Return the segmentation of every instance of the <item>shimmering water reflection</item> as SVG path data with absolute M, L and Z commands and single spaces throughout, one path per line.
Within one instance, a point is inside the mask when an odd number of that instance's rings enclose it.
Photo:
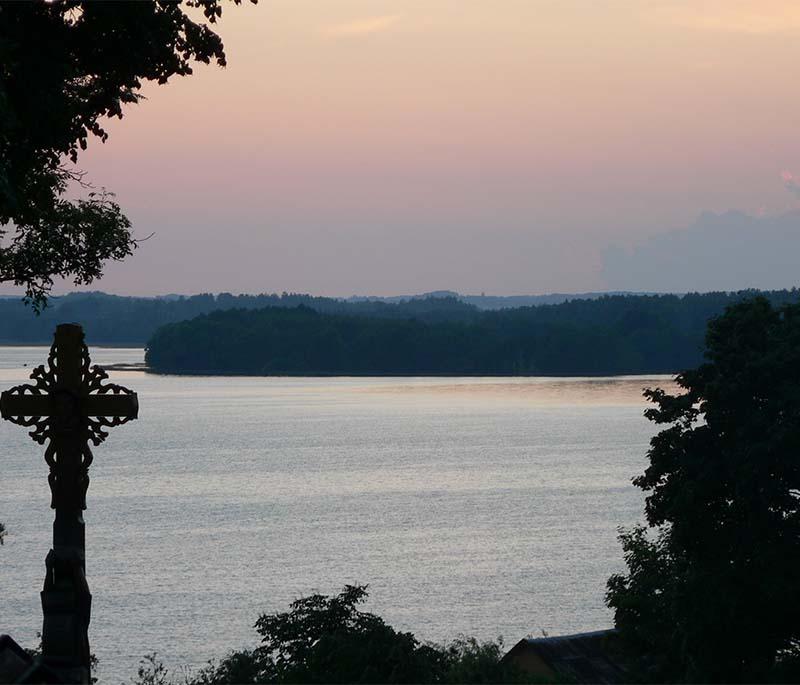
M 573 632 L 608 627 L 611 616 L 603 604 L 605 578 L 622 565 L 615 529 L 641 519 L 642 498 L 629 482 L 642 468 L 652 428 L 643 417 L 642 387 L 669 384 L 667 377 L 595 379 L 416 378 L 266 378 L 153 376 L 139 372 L 116 372 L 111 378 L 139 391 L 141 420 L 116 430 L 95 453 L 87 512 L 88 576 L 94 598 L 90 639 L 100 661 L 100 680 L 115 683 L 133 677 L 140 656 L 156 649 L 170 666 L 197 665 L 232 648 L 255 644 L 252 624 L 260 612 L 284 609 L 290 600 L 313 591 L 334 592 L 346 583 L 370 583 L 369 609 L 424 639 L 442 641 L 463 633 L 512 642 L 528 634 Z M 41 625 L 39 598 L 52 522 L 43 452 L 20 428 L 0 423 L 3 483 L 0 516 L 11 532 L 0 554 L 2 605 L 0 629 L 31 645 Z M 0 389 L 19 382 L 47 356 L 45 348 L 0 348 Z M 92 350 L 97 363 L 141 362 L 142 350 Z

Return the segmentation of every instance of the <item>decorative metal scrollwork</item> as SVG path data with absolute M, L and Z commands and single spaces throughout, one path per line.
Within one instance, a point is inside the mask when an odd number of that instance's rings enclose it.
M 46 442 L 45 459 L 50 469 L 49 480 L 52 492 L 52 507 L 85 508 L 85 495 L 89 482 L 88 469 L 94 459 L 89 444 L 99 446 L 108 436 L 108 429 L 124 424 L 137 417 L 138 404 L 135 392 L 116 384 L 106 382 L 109 376 L 104 369 L 90 363 L 89 352 L 80 331 L 80 340 L 59 350 L 57 342 L 51 347 L 46 366 L 42 365 L 34 369 L 30 377 L 33 382 L 17 386 L 4 393 L 1 400 L 9 410 L 3 410 L 3 417 L 16 424 L 33 429 L 28 433 L 32 439 L 43 446 Z M 58 370 L 59 359 L 71 368 Z M 111 397 L 128 398 L 122 405 Z
M 76 399 L 79 401 L 91 395 L 118 395 L 135 396 L 134 392 L 120 385 L 112 383 L 103 383 L 110 378 L 104 368 L 91 364 L 88 348 L 84 343 L 81 350 L 81 378 Z M 27 383 L 16 386 L 7 391 L 7 395 L 21 397 L 50 396 L 59 390 L 57 359 L 57 345 L 52 344 L 46 365 L 40 365 L 33 370 L 29 378 L 36 383 Z M 85 416 L 77 417 L 83 425 L 81 427 L 82 437 L 97 447 L 108 437 L 107 429 L 122 425 L 132 420 L 133 416 Z M 34 429 L 28 433 L 34 441 L 42 445 L 53 435 L 52 416 L 11 415 L 4 418 L 15 424 Z
M 103 381 L 108 380 L 108 374 L 102 367 L 95 365 L 89 366 L 88 351 L 84 345 L 85 363 L 83 367 L 82 382 L 86 389 L 87 396 L 92 393 L 99 395 L 123 395 L 132 396 L 136 394 L 132 391 L 120 385 L 111 383 L 103 384 Z M 86 439 L 90 441 L 96 446 L 102 443 L 108 436 L 108 431 L 103 429 L 119 426 L 131 421 L 134 417 L 130 416 L 117 416 L 113 417 L 99 416 L 89 416 L 87 420 L 87 432 Z
M 35 381 L 34 385 L 28 383 L 13 387 L 6 392 L 10 396 L 48 396 L 57 389 L 57 378 L 56 361 L 57 347 L 54 343 L 51 347 L 47 362 L 47 368 L 43 365 L 36 367 L 30 375 L 30 379 Z M 9 415 L 4 418 L 12 423 L 34 429 L 28 433 L 32 439 L 42 445 L 50 438 L 49 417 L 43 416 Z

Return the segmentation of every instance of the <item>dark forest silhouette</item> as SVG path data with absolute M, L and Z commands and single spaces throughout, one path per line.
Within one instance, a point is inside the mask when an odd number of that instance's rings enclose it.
M 575 300 L 564 304 L 483 312 L 452 299 L 417 300 L 395 305 L 376 303 L 347 304 L 330 300 L 310 301 L 311 305 L 334 312 L 317 311 L 309 306 L 217 311 L 158 329 L 148 343 L 147 362 L 157 372 L 276 375 L 580 375 L 671 373 L 695 366 L 702 361 L 703 338 L 708 320 L 751 293 L 713 293 L 678 296 L 611 296 L 590 300 Z M 798 291 L 780 291 L 769 294 L 775 302 L 798 300 Z
M 655 405 L 645 415 L 664 429 L 651 441 L 648 467 L 633 483 L 647 493 L 645 514 L 648 526 L 628 530 L 621 536 L 628 570 L 609 579 L 607 602 L 615 610 L 615 621 L 632 652 L 633 680 L 664 682 L 796 682 L 800 676 L 800 584 L 796 573 L 800 562 L 800 328 L 800 304 L 776 308 L 761 297 L 732 306 L 709 324 L 704 364 L 677 377 L 682 393 L 673 395 L 656 388 L 645 393 Z
M 173 685 L 176 681 L 191 685 L 206 685 L 276 683 L 511 683 L 532 682 L 515 665 L 503 662 L 503 642 L 480 642 L 472 638 L 461 637 L 446 645 L 423 643 L 410 632 L 397 631 L 380 617 L 357 608 L 367 599 L 367 586 L 348 585 L 337 595 L 314 594 L 292 601 L 289 611 L 260 615 L 255 624 L 260 644 L 254 648 L 232 651 L 220 660 L 211 660 L 205 668 L 176 679 L 154 652 L 142 660 L 134 685 Z

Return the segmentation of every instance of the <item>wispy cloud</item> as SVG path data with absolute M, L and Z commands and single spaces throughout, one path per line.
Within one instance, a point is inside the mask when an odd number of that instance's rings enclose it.
M 695 30 L 756 35 L 791 34 L 800 32 L 800 4 L 783 0 L 759 0 L 759 2 L 745 2 L 733 0 L 709 0 L 705 2 L 683 6 L 683 2 L 676 6 L 669 7 L 661 6 L 659 15 L 670 23 Z
M 330 25 L 322 28 L 320 32 L 324 35 L 337 37 L 342 36 L 354 36 L 378 33 L 386 30 L 393 26 L 400 19 L 400 15 L 384 15 L 338 24 Z
M 797 197 L 800 198 L 800 179 L 789 171 L 782 171 L 781 176 L 785 188 Z

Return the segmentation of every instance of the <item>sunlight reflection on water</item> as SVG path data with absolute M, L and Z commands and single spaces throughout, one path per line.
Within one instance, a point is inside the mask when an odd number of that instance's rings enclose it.
M 156 376 L 138 372 L 114 372 L 111 378 L 139 392 L 141 420 L 117 429 L 95 453 L 86 514 L 89 582 L 94 596 L 90 636 L 104 683 L 132 678 L 141 655 L 157 649 L 170 666 L 201 665 L 206 659 L 255 642 L 252 625 L 259 612 L 284 609 L 290 600 L 314 590 L 334 592 L 346 583 L 370 583 L 369 607 L 398 628 L 415 632 L 421 639 L 448 640 L 463 632 L 490 639 L 502 633 L 510 643 L 543 629 L 552 634 L 608 627 L 611 615 L 603 605 L 604 580 L 622 564 L 615 528 L 640 520 L 642 499 L 629 480 L 643 468 L 652 427 L 642 416 L 644 386 L 670 387 L 670 377 L 576 378 L 273 378 Z M 19 428 L 2 421 L 3 495 L 0 518 L 11 530 L 1 554 L 3 591 L 2 630 L 31 645 L 41 625 L 39 596 L 52 519 L 42 450 Z M 46 348 L 0 348 L 0 389 L 20 382 L 46 355 Z M 95 363 L 140 362 L 142 350 L 93 349 Z

